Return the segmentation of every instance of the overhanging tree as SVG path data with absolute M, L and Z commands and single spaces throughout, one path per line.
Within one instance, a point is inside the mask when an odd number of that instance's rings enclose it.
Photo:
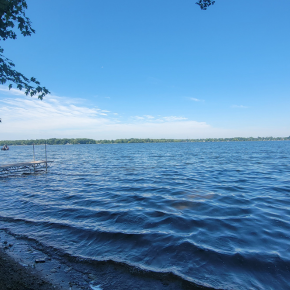
M 215 1 L 211 0 L 198 0 L 200 1 L 196 2 L 197 6 L 198 4 L 202 10 L 207 10 L 207 8 L 215 3 Z
M 35 31 L 31 26 L 31 22 L 25 15 L 25 9 L 27 9 L 27 4 L 25 0 L 0 0 L 0 40 L 15 39 L 18 37 L 14 29 L 16 25 L 23 36 L 31 36 Z M 7 58 L 3 55 L 4 50 L 0 45 L 0 83 L 3 84 L 9 83 L 9 89 L 11 89 L 14 83 L 19 90 L 24 89 L 26 95 L 34 96 L 35 94 L 39 99 L 43 99 L 44 96 L 50 93 L 45 87 L 41 87 L 39 82 L 33 77 L 29 78 L 25 76 L 21 73 L 15 70 L 15 64 L 11 60 Z

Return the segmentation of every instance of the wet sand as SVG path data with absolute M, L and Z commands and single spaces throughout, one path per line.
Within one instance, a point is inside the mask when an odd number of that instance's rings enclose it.
M 55 289 L 53 290 L 59 289 L 53 285 L 42 278 L 37 271 L 32 268 L 28 268 L 23 266 L 18 263 L 11 257 L 5 253 L 3 249 L 0 249 L 0 290 L 20 290 L 24 289 L 37 290 L 50 290 Z

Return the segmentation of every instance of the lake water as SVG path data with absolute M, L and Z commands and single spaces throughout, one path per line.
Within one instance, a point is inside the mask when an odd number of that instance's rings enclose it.
M 290 141 L 278 142 L 179 143 L 48 146 L 48 159 L 55 161 L 47 174 L 25 175 L 0 178 L 0 229 L 6 228 L 15 234 L 26 236 L 73 256 L 100 261 L 111 260 L 154 272 L 171 272 L 188 281 L 221 289 L 290 289 Z M 0 164 L 32 160 L 32 146 L 11 146 L 9 151 L 0 153 Z M 44 159 L 44 146 L 36 146 L 36 159 Z

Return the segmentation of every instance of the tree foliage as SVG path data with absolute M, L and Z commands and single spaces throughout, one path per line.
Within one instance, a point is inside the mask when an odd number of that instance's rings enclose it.
M 25 0 L 0 0 L 0 39 L 4 41 L 8 39 L 16 39 L 17 35 L 15 31 L 15 25 L 17 27 L 23 36 L 31 36 L 35 31 L 31 26 L 30 20 L 26 17 L 25 12 L 27 8 L 27 4 Z M 25 89 L 25 94 L 32 96 L 37 95 L 40 100 L 46 95 L 50 93 L 45 87 L 41 87 L 39 82 L 34 77 L 28 78 L 19 72 L 14 69 L 15 65 L 10 59 L 6 58 L 3 54 L 4 50 L 0 45 L 0 83 L 2 84 L 9 83 L 9 89 L 11 89 L 14 83 L 19 90 Z
M 45 144 L 52 145 L 66 145 L 89 144 L 119 144 L 142 143 L 176 143 L 183 142 L 187 143 L 214 142 L 233 142 L 256 141 L 290 141 L 290 136 L 288 137 L 245 137 L 223 138 L 216 138 L 194 139 L 154 139 L 146 138 L 142 139 L 138 138 L 125 139 L 107 140 L 97 140 L 85 138 L 65 138 L 61 139 L 55 138 L 48 139 L 22 140 L 6 140 L 0 141 L 0 146 L 3 146 L 4 144 L 11 145 L 41 145 Z
M 202 10 L 207 10 L 207 8 L 215 3 L 215 1 L 213 0 L 198 0 L 200 1 L 196 2 L 197 6 L 198 4 Z

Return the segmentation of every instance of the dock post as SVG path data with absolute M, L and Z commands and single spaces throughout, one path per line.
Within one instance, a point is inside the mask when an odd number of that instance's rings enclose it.
M 34 142 L 33 144 L 33 159 L 35 163 L 35 154 Z M 34 165 L 34 173 L 35 171 L 35 164 Z
M 47 171 L 47 154 L 46 141 L 45 142 L 45 151 L 46 165 L 46 173 Z

